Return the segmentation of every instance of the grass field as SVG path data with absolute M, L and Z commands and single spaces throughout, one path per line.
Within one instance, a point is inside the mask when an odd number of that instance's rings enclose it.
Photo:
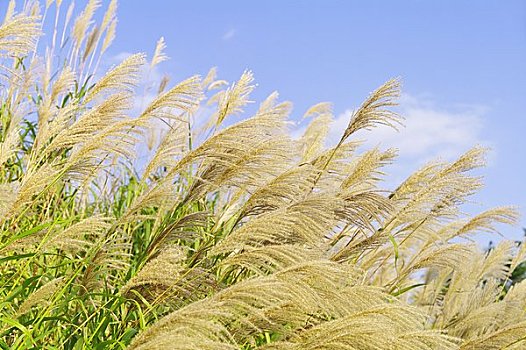
M 111 2 L 99 24 L 92 20 L 100 2 L 91 0 L 79 16 L 73 16 L 67 1 L 48 1 L 40 6 L 10 6 L 0 30 L 1 77 L 0 104 L 0 346 L 4 349 L 298 349 L 524 349 L 526 345 L 526 284 L 523 280 L 526 246 L 505 240 L 486 252 L 468 239 L 479 232 L 496 233 L 500 224 L 515 224 L 519 215 L 513 207 L 498 207 L 470 217 L 463 214 L 461 207 L 483 184 L 471 171 L 484 165 L 484 149 L 476 147 L 452 162 L 432 162 L 414 173 L 391 192 L 382 188 L 383 166 L 396 161 L 396 150 L 376 148 L 364 151 L 354 133 L 381 125 L 402 128 L 402 118 L 392 111 L 400 92 L 400 81 L 391 79 L 367 96 L 334 147 L 324 147 L 332 115 L 330 103 L 315 104 L 304 116 L 310 123 L 301 139 L 292 139 L 287 128 L 291 106 L 273 94 L 259 104 L 258 112 L 233 125 L 228 119 L 242 113 L 254 87 L 252 72 L 247 71 L 233 84 L 217 78 L 214 68 L 205 77 L 195 76 L 174 84 L 163 79 L 153 100 L 139 113 L 133 108 L 142 75 L 165 59 L 162 39 L 151 57 L 135 53 L 105 73 L 98 68 L 116 32 L 116 1 Z M 190 121 L 205 104 L 215 112 L 198 128 Z M 138 147 L 151 146 L 150 159 L 140 164 L 133 159 Z M 40 39 L 43 20 L 55 23 L 55 30 Z M 51 7 L 55 16 L 44 16 Z

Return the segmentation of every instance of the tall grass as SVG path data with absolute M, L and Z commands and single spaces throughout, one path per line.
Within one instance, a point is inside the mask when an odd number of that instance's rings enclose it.
M 510 276 L 525 258 L 526 246 L 504 241 L 486 253 L 468 239 L 478 232 L 496 233 L 498 224 L 515 224 L 518 214 L 511 206 L 492 209 L 470 218 L 461 213 L 462 204 L 483 185 L 470 171 L 484 165 L 484 149 L 474 148 L 453 162 L 436 162 L 423 166 L 392 191 L 382 190 L 383 166 L 395 161 L 396 151 L 375 148 L 361 153 L 354 133 L 381 125 L 399 128 L 402 119 L 391 110 L 399 93 L 399 82 L 392 79 L 372 93 L 354 113 L 335 148 L 323 147 L 332 116 L 330 103 L 315 104 L 304 116 L 311 121 L 300 140 L 291 139 L 288 129 L 289 102 L 278 102 L 277 93 L 268 97 L 253 116 L 226 128 L 231 115 L 242 113 L 254 88 L 252 74 L 247 71 L 233 85 L 217 79 L 214 69 L 205 77 L 194 76 L 172 86 L 164 79 L 156 97 L 138 113 L 133 105 L 142 73 L 164 60 L 164 40 L 160 40 L 151 60 L 142 54 L 133 55 L 105 73 L 99 73 L 101 58 L 115 36 L 115 1 L 111 2 L 100 24 L 92 21 L 100 1 L 91 1 L 75 20 L 63 1 L 47 1 L 41 9 L 34 1 L 17 8 L 12 1 L 0 30 L 1 78 L 0 103 L 0 346 L 5 349 L 519 349 L 526 347 L 526 282 L 514 283 Z M 205 103 L 215 109 L 204 129 L 196 130 L 191 121 Z M 138 143 L 154 145 L 149 159 L 138 166 L 133 160 Z M 56 27 L 47 37 L 39 37 L 45 15 Z

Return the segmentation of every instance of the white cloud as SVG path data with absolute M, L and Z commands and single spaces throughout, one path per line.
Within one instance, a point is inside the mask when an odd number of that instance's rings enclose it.
M 107 59 L 107 63 L 108 63 L 111 65 L 118 64 L 120 63 L 127 58 L 133 54 L 130 52 L 124 51 L 122 52 L 121 52 L 111 56 Z
M 222 39 L 222 40 L 226 41 L 231 39 L 236 34 L 236 30 L 232 28 L 231 28 L 223 34 Z

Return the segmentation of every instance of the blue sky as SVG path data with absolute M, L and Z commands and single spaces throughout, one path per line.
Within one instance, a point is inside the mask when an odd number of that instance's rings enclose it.
M 282 99 L 294 102 L 294 118 L 298 119 L 310 105 L 323 101 L 333 102 L 336 119 L 330 136 L 337 139 L 345 126 L 347 116 L 345 112 L 357 107 L 367 94 L 391 77 L 402 77 L 404 94 L 399 110 L 406 118 L 406 129 L 397 134 L 387 130 L 378 130 L 369 135 L 373 144 L 400 147 L 400 161 L 390 169 L 393 179 L 400 180 L 424 162 L 439 156 L 450 160 L 476 143 L 491 147 L 488 166 L 483 172 L 487 186 L 473 199 L 480 203 L 468 209 L 478 211 L 495 205 L 516 204 L 526 215 L 526 182 L 523 175 L 526 168 L 526 113 L 523 105 L 526 97 L 526 1 L 420 1 L 414 0 L 392 1 L 338 1 L 334 0 L 302 1 L 267 0 L 263 1 L 201 1 L 121 0 L 119 4 L 117 38 L 108 53 L 109 59 L 135 52 L 152 52 L 159 37 L 164 36 L 168 46 L 166 53 L 172 58 L 159 66 L 161 73 L 167 73 L 176 81 L 197 73 L 204 74 L 213 66 L 218 66 L 219 77 L 233 82 L 246 67 L 253 70 L 259 86 L 253 96 L 257 102 L 276 89 Z M 521 227 L 502 229 L 507 238 L 521 238 Z M 0 8 L 4 10 L 6 1 L 1 0 Z M 103 0 L 103 8 L 109 1 Z M 524 216 L 521 225 L 526 226 Z

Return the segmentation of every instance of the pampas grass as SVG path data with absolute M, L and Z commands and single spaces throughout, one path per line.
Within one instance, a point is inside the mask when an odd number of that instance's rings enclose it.
M 100 25 L 92 21 L 101 1 L 90 1 L 75 20 L 72 6 L 64 13 L 60 11 L 61 1 L 48 1 L 45 8 L 56 7 L 55 29 L 48 50 L 40 37 L 41 20 L 38 5 L 19 8 L 12 1 L 0 30 L 0 67 L 5 88 L 0 91 L 0 347 L 4 349 L 441 349 L 521 349 L 526 347 L 526 283 L 513 281 L 512 274 L 525 258 L 525 246 L 504 240 L 487 253 L 468 240 L 475 234 L 496 234 L 500 224 L 516 224 L 518 215 L 514 207 L 498 207 L 468 218 L 461 212 L 462 204 L 483 185 L 472 170 L 484 165 L 484 149 L 477 146 L 453 162 L 431 162 L 412 174 L 392 192 L 381 187 L 386 165 L 396 161 L 396 150 L 376 148 L 362 152 L 354 133 L 379 126 L 402 127 L 402 118 L 392 111 L 400 92 L 400 80 L 390 80 L 369 95 L 352 116 L 335 147 L 324 148 L 333 109 L 329 103 L 314 104 L 303 116 L 310 124 L 301 138 L 293 139 L 288 131 L 291 105 L 272 93 L 254 114 L 233 125 L 228 117 L 242 113 L 255 87 L 253 73 L 246 70 L 234 84 L 218 79 L 215 67 L 202 79 L 196 75 L 172 86 L 164 78 L 157 96 L 138 113 L 134 108 L 141 72 L 166 60 L 164 39 L 160 39 L 149 62 L 142 52 L 129 57 L 102 75 L 97 71 L 101 57 L 115 37 L 117 1 L 111 1 Z M 204 104 L 215 109 L 203 130 L 196 130 L 191 121 Z M 153 147 L 146 162 L 134 160 L 137 145 Z

